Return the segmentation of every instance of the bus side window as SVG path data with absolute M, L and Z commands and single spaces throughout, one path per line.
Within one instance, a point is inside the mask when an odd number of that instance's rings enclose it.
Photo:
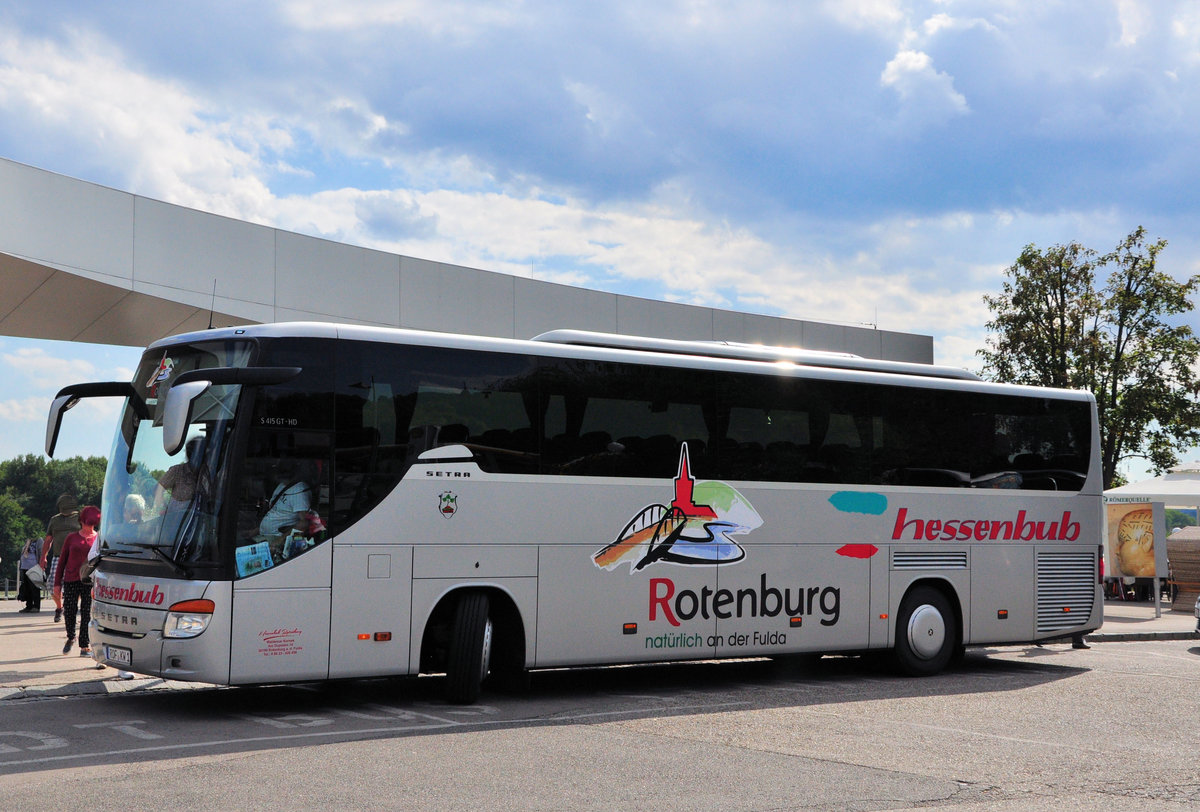
M 249 556 L 264 564 L 268 555 L 272 566 L 294 558 L 328 539 L 329 489 L 326 483 L 328 466 L 323 455 L 296 457 L 281 451 L 269 451 L 261 456 L 248 457 L 244 465 L 237 526 L 239 551 L 242 558 Z M 239 562 L 239 575 L 252 574 L 245 572 Z M 269 439 L 280 440 L 277 435 Z

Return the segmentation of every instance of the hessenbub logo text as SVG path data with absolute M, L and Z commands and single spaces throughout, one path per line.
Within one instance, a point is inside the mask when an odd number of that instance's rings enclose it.
M 112 601 L 131 604 L 150 605 L 157 606 L 162 604 L 165 599 L 165 594 L 159 590 L 158 585 L 154 585 L 151 590 L 139 588 L 135 582 L 126 587 L 116 587 L 104 585 L 98 585 L 94 587 L 94 597 L 100 600 Z
M 1028 520 L 1026 510 L 1020 510 L 1012 520 L 1003 520 L 968 518 L 909 518 L 907 508 L 899 508 L 891 540 L 902 540 L 906 538 L 929 541 L 937 540 L 980 541 L 1076 541 L 1080 536 L 1080 522 L 1072 520 L 1070 511 L 1065 511 L 1059 520 Z

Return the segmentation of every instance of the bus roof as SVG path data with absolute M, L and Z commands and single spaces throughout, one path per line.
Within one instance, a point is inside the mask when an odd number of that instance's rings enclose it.
M 773 362 L 786 361 L 806 366 L 810 366 L 977 381 L 981 379 L 969 371 L 952 367 L 926 364 L 868 359 L 854 354 L 724 341 L 690 341 L 565 329 L 559 329 L 540 334 L 531 340 L 536 341 L 585 346 L 635 350 L 728 359 Z
M 941 365 L 869 359 L 852 354 L 720 341 L 689 341 L 574 330 L 555 330 L 540 334 L 531 340 L 462 334 L 385 326 L 326 322 L 278 322 L 216 328 L 165 337 L 150 344 L 150 350 L 182 342 L 200 342 L 243 337 L 249 339 L 275 337 L 342 338 L 352 340 L 394 342 L 507 352 L 537 353 L 540 345 L 546 354 L 564 357 L 585 356 L 628 360 L 637 354 L 653 364 L 649 356 L 671 357 L 694 363 L 741 364 L 760 366 L 788 364 L 817 373 L 905 377 L 937 386 L 937 381 L 1011 392 L 1023 391 L 1024 395 L 1076 399 L 1094 399 L 1090 392 L 991 382 L 963 369 Z

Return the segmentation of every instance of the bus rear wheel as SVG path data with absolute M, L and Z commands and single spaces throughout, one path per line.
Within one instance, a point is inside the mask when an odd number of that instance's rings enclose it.
M 949 601 L 942 592 L 929 586 L 917 586 L 908 592 L 901 604 L 897 619 L 894 659 L 900 671 L 911 676 L 928 676 L 941 672 L 950 661 L 958 645 L 957 619 Z
M 461 597 L 456 608 L 446 666 L 446 696 L 451 703 L 468 704 L 475 702 L 480 695 L 482 684 L 489 672 L 493 634 L 493 624 L 489 614 L 489 596 L 482 592 L 468 592 Z

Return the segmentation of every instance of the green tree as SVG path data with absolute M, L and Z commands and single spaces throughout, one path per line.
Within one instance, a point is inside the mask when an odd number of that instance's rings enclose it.
M 47 520 L 56 512 L 57 497 L 64 492 L 74 494 L 81 504 L 99 504 L 103 485 L 106 461 L 103 457 L 78 457 L 49 461 L 38 455 L 31 454 L 0 462 L 0 569 L 0 577 L 16 578 L 19 553 L 27 537 L 44 535 Z
M 1007 272 L 1001 295 L 983 297 L 992 314 L 986 348 L 978 351 L 984 362 L 983 374 L 997 381 L 1087 390 L 1096 397 L 1101 433 L 1101 454 L 1104 488 L 1114 485 L 1119 464 L 1134 457 L 1146 458 L 1157 472 L 1177 463 L 1177 449 L 1200 443 L 1200 381 L 1194 368 L 1200 353 L 1200 339 L 1176 318 L 1192 310 L 1191 296 L 1200 286 L 1200 274 L 1180 282 L 1156 268 L 1157 258 L 1167 241 L 1148 242 L 1140 225 L 1110 253 L 1101 255 L 1074 242 L 1041 250 L 1029 244 Z M 1097 273 L 1108 271 L 1103 287 L 1097 288 Z
M 15 584 L 20 554 L 26 540 L 31 537 L 40 537 L 44 532 L 44 523 L 27 515 L 20 503 L 10 491 L 0 492 L 0 565 L 0 578 L 8 579 L 10 583 Z
M 0 491 L 10 490 L 30 516 L 41 517 L 43 522 L 56 512 L 56 500 L 61 493 L 70 493 L 75 496 L 81 505 L 99 503 L 103 485 L 106 461 L 103 457 L 76 457 L 50 461 L 33 453 L 20 457 L 0 462 Z
M 1184 527 L 1196 526 L 1198 524 L 1196 514 L 1194 510 L 1186 510 L 1165 508 L 1165 516 L 1166 532 L 1169 535 L 1179 528 Z

